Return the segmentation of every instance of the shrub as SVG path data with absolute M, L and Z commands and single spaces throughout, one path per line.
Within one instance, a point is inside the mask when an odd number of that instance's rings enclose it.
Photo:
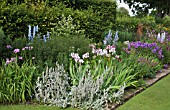
M 2 30 L 2 26 L 0 29 L 0 61 L 4 60 L 9 57 L 10 57 L 11 54 L 9 49 L 7 49 L 7 45 L 10 45 L 11 43 L 11 42 L 10 38 L 4 35 L 4 31 Z M 0 63 L 0 65 L 1 65 L 1 64 Z
M 106 1 L 102 0 L 92 0 L 94 1 L 86 0 L 76 0 L 73 4 L 72 6 L 76 9 L 83 10 L 84 14 L 78 14 L 74 15 L 74 18 L 79 18 L 81 19 L 76 19 L 76 20 L 80 21 L 80 27 L 84 27 L 82 28 L 85 29 L 85 34 L 91 38 L 93 38 L 97 41 L 101 41 L 103 39 L 102 36 L 103 32 L 107 31 L 111 29 L 113 30 L 115 29 L 114 22 L 115 24 L 116 14 L 116 2 L 109 0 Z M 82 21 L 86 21 L 86 23 L 82 22 L 81 18 L 82 19 L 84 20 Z
M 136 41 L 137 40 L 137 36 L 136 33 L 125 31 L 119 31 L 119 35 L 118 33 L 119 37 L 119 42 L 120 40 L 123 44 L 124 41 L 130 41 L 128 42 L 132 41 Z
M 36 58 L 34 59 L 36 63 L 43 63 L 43 64 L 40 65 L 44 65 L 44 61 L 45 62 L 50 65 L 47 66 L 52 66 L 57 61 L 59 61 L 59 63 L 64 65 L 66 69 L 67 70 L 69 62 L 69 56 L 71 52 L 80 52 L 78 53 L 82 54 L 90 50 L 89 44 L 91 43 L 91 40 L 81 35 L 82 36 L 76 36 L 72 35 L 74 36 L 65 37 L 61 37 L 51 36 L 51 39 L 47 40 L 47 42 L 41 41 L 37 39 L 38 40 L 34 40 L 33 45 L 34 48 L 33 49 L 32 55 Z
M 144 28 L 145 30 L 144 31 L 148 30 L 146 29 L 149 28 L 154 29 L 152 28 L 156 27 L 155 19 L 153 17 L 149 16 L 141 18 L 132 17 L 128 17 L 124 16 L 125 17 L 117 17 L 116 22 L 116 30 L 123 31 L 133 32 L 136 33 L 138 24 L 143 24 L 145 28 Z
M 64 15 L 68 16 L 70 12 L 71 9 L 66 8 L 65 5 L 61 4 L 61 3 L 54 7 L 50 7 L 43 2 L 40 3 L 32 4 L 27 5 L 29 4 L 26 3 L 16 4 L 4 6 L 0 12 L 0 13 L 3 17 L 0 18 L 2 21 L 0 25 L 2 25 L 6 35 L 9 35 L 13 40 L 16 38 L 24 36 L 27 36 L 28 31 L 28 25 L 39 25 L 40 29 L 39 33 L 40 32 L 43 34 L 47 32 L 47 31 L 51 31 L 51 28 L 55 27 L 57 22 L 60 21 L 60 17 L 64 12 Z M 63 10 L 65 11 L 62 11 Z
M 77 24 L 81 26 L 75 30 L 85 30 L 85 33 L 87 37 L 93 38 L 98 41 L 102 39 L 101 38 L 102 32 L 109 30 L 110 28 L 113 29 L 114 27 L 116 8 L 116 3 L 111 1 L 104 1 L 100 2 L 96 1 L 95 2 L 89 1 L 80 1 L 80 2 L 79 6 L 83 6 L 84 7 L 78 7 L 76 4 L 74 8 L 74 5 L 70 7 L 63 4 L 63 1 L 57 2 L 53 3 L 55 4 L 50 4 L 54 2 L 55 1 L 50 1 L 52 2 L 40 2 L 30 3 L 32 2 L 27 3 L 9 4 L 5 6 L 5 4 L 1 10 L 0 9 L 0 14 L 5 17 L 0 17 L 0 21 L 2 21 L 0 25 L 2 25 L 6 35 L 11 35 L 9 36 L 13 39 L 23 36 L 27 36 L 27 33 L 28 25 L 39 25 L 40 29 L 39 33 L 40 32 L 44 34 L 48 31 L 51 32 L 53 28 L 59 25 L 59 21 L 62 21 L 62 15 L 66 16 L 67 18 L 70 14 L 73 19 L 73 21 L 74 21 L 72 25 L 77 25 Z M 73 10 L 78 8 L 82 9 L 77 10 Z M 80 5 L 81 3 L 84 5 Z M 66 2 L 65 0 L 64 3 Z M 77 4 L 77 0 L 76 3 Z

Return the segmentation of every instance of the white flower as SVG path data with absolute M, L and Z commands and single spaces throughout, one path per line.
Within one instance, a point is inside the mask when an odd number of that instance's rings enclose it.
M 103 40 L 104 45 L 108 44 L 107 43 L 107 40 Z
M 129 43 L 129 41 L 124 41 L 124 44 L 128 45 Z
M 103 55 L 107 55 L 107 53 L 108 53 L 106 49 L 103 49 Z
M 119 59 L 119 55 L 116 55 L 115 58 Z
M 82 55 L 82 57 L 83 59 L 88 58 L 89 58 L 89 53 L 86 53 Z
M 84 63 L 83 59 L 79 59 L 79 63 Z
M 112 47 L 109 49 L 109 53 L 115 53 L 116 52 L 114 47 Z

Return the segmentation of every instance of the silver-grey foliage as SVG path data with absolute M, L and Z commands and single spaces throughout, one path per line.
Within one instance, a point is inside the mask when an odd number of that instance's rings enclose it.
M 110 102 L 114 100 L 119 100 L 123 93 L 124 93 L 124 88 L 127 86 L 123 85 L 120 89 L 120 90 L 113 94 L 113 92 L 111 95 L 110 90 L 112 88 L 102 88 L 102 86 L 105 82 L 104 83 L 103 77 L 104 73 L 96 78 L 95 80 L 89 70 L 86 75 L 84 73 L 81 79 L 80 77 L 80 79 L 78 85 L 74 86 L 70 86 L 69 81 L 69 77 L 65 71 L 64 72 L 64 67 L 59 65 L 57 62 L 55 68 L 48 68 L 47 67 L 46 72 L 43 72 L 42 76 L 37 79 L 35 90 L 35 95 L 37 100 L 46 103 L 59 106 L 61 107 L 65 107 L 68 105 L 72 105 L 70 106 L 79 108 L 88 109 L 95 109 L 99 110 L 106 109 L 108 105 L 108 102 Z
M 36 80 L 35 95 L 37 100 L 40 101 L 47 103 L 52 103 L 50 104 L 56 105 L 62 107 L 66 107 L 67 105 L 69 95 L 68 92 L 69 92 L 68 90 L 70 86 L 68 80 L 69 82 L 69 76 L 68 78 L 67 74 L 64 69 L 64 66 L 60 66 L 57 62 L 55 68 L 46 68 L 46 72 L 43 72 L 41 77 L 38 77 L 37 82 Z

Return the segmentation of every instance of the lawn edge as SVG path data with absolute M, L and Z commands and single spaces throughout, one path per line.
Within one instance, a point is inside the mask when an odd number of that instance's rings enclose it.
M 126 91 L 124 92 L 126 92 L 125 95 L 124 94 L 122 101 L 124 105 L 124 103 L 125 103 L 130 99 L 137 95 L 138 94 L 142 92 L 148 88 L 153 85 L 160 80 L 165 77 L 169 74 L 170 74 L 170 66 L 168 69 L 164 69 L 157 73 L 155 77 L 155 78 L 150 79 L 146 78 L 148 79 L 144 79 L 145 84 L 146 82 L 146 87 L 140 87 L 135 90 L 131 91 L 133 90 L 130 89 Z M 108 106 L 110 107 L 106 110 L 115 110 L 123 104 L 121 104 L 116 103 L 112 103 Z

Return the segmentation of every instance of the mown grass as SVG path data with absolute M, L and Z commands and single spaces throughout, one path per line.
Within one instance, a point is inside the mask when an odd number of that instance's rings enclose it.
M 0 105 L 0 110 L 79 110 L 75 108 L 67 108 L 65 109 L 54 106 L 50 106 L 38 105 Z
M 125 105 L 120 106 L 117 110 L 170 110 L 170 75 L 167 76 L 152 86 L 148 88 L 144 91 L 131 99 L 124 104 Z

